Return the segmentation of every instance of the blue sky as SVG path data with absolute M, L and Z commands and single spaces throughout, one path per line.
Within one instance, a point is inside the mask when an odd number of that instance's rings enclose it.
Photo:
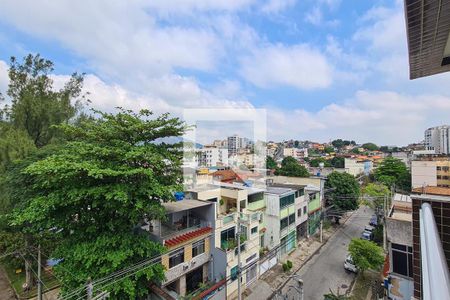
M 336 138 L 349 138 L 360 142 L 373 141 L 380 144 L 405 144 L 421 140 L 426 127 L 449 123 L 450 108 L 449 73 L 412 81 L 408 79 L 407 48 L 402 1 L 286 0 L 202 0 L 102 1 L 21 1 L 3 0 L 0 12 L 0 90 L 5 90 L 7 83 L 7 62 L 11 55 L 21 57 L 29 53 L 38 53 L 55 62 L 55 84 L 62 84 L 73 71 L 86 73 L 85 88 L 89 93 L 94 107 L 110 111 L 119 106 L 135 109 L 149 108 L 158 113 L 168 111 L 181 116 L 185 108 L 262 108 L 267 110 L 267 137 L 273 140 L 292 139 L 305 139 L 325 141 Z M 237 128 L 225 125 L 223 130 L 211 129 L 211 138 L 233 133 Z

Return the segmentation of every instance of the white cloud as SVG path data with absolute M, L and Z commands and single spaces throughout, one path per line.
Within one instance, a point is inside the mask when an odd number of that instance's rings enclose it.
M 323 16 L 321 8 L 318 6 L 316 6 L 306 14 L 305 19 L 308 22 L 314 25 L 319 25 L 321 24 L 323 20 Z
M 297 0 L 268 0 L 267 2 L 262 5 L 261 11 L 265 13 L 277 13 L 295 5 L 296 1 Z
M 307 90 L 321 88 L 325 88 L 331 85 L 332 81 L 332 68 L 324 55 L 317 50 L 307 45 L 297 45 L 288 47 L 281 45 L 270 45 L 266 47 L 254 50 L 253 55 L 243 59 L 241 73 L 244 78 L 256 85 L 260 87 L 271 87 L 281 85 L 294 87 Z
M 423 140 L 423 132 L 426 128 L 440 124 L 448 123 L 448 116 L 450 112 L 450 97 L 431 94 L 410 95 L 389 91 L 358 91 L 353 98 L 342 104 L 333 103 L 316 112 L 302 110 L 286 111 L 275 109 L 268 110 L 268 119 L 269 137 L 276 140 L 292 138 L 326 141 L 337 138 L 353 139 L 362 142 L 372 141 L 382 145 L 405 145 L 409 143 Z
M 5 95 L 7 88 L 9 80 L 8 73 L 8 66 L 6 63 L 6 62 L 0 60 L 0 94 L 1 92 L 4 96 Z

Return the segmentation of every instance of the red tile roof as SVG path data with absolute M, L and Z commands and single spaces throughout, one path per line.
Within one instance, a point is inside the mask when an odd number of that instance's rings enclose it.
M 183 243 L 193 239 L 200 236 L 208 233 L 212 231 L 212 227 L 204 227 L 186 233 L 167 240 L 165 240 L 164 245 L 170 247 L 172 247 Z

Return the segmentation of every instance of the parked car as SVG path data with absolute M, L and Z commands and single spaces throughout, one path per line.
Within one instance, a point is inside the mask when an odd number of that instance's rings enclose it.
M 357 268 L 352 259 L 351 255 L 349 253 L 346 258 L 344 262 L 344 269 L 351 272 L 356 273 L 357 273 Z
M 368 225 L 366 226 L 365 227 L 364 231 L 367 231 L 373 233 L 373 232 L 375 229 L 376 228 L 370 225 Z
M 362 236 L 361 234 L 361 239 L 367 240 L 371 241 L 373 239 L 373 235 L 372 232 L 367 231 L 363 231 Z
M 377 216 L 376 215 L 372 215 L 371 219 L 370 220 L 369 225 L 373 226 L 377 226 L 378 224 Z

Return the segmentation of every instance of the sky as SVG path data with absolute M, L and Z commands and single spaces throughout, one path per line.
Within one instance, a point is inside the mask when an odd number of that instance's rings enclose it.
M 139 0 L 132 1 L 102 0 L 93 1 L 1 0 L 0 19 L 0 91 L 5 92 L 8 83 L 7 70 L 10 56 L 23 57 L 29 53 L 38 53 L 55 63 L 54 79 L 56 85 L 61 84 L 75 71 L 85 73 L 85 88 L 95 108 L 111 112 L 118 106 L 136 110 L 146 108 L 158 113 L 167 112 L 180 117 L 186 109 L 211 108 L 249 108 L 265 109 L 267 113 L 267 138 L 276 141 L 292 139 L 326 142 L 336 138 L 350 139 L 362 143 L 371 141 L 381 145 L 404 145 L 422 140 L 425 128 L 450 123 L 450 73 L 410 81 L 409 76 L 403 1 L 383 0 L 375 1 L 315 0 Z M 211 130 L 224 137 L 240 130 L 224 121 L 224 128 Z

